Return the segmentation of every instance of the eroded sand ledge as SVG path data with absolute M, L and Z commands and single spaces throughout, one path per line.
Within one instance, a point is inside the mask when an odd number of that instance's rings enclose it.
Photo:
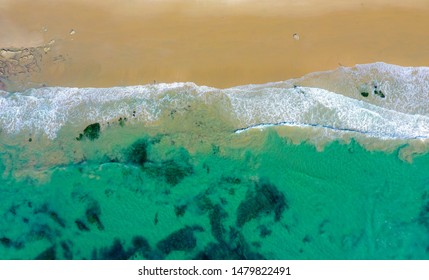
M 310 72 L 334 69 L 341 65 L 349 66 L 378 61 L 401 65 L 420 66 L 429 64 L 429 39 L 423 26 L 429 26 L 428 10 L 423 1 L 349 1 L 305 1 L 272 1 L 261 3 L 253 1 L 143 1 L 139 3 L 113 0 L 90 3 L 83 1 L 4 1 L 0 6 L 2 29 L 0 39 L 0 48 L 26 48 L 50 45 L 50 52 L 44 54 L 39 71 L 34 71 L 29 75 L 8 75 L 8 79 L 27 82 L 30 87 L 45 84 L 50 86 L 103 87 L 151 83 L 155 80 L 162 82 L 187 81 L 218 87 L 283 80 L 304 75 Z

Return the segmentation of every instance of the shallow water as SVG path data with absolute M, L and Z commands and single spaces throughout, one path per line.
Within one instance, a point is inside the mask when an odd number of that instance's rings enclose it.
M 312 74 L 297 80 L 261 85 L 250 85 L 223 90 L 187 84 L 163 84 L 132 87 L 101 89 L 42 88 L 18 93 L 1 92 L 0 195 L 0 259 L 328 259 L 427 259 L 429 255 L 429 158 L 426 139 L 429 135 L 429 113 L 424 105 L 429 76 L 427 68 L 408 69 L 384 64 L 373 64 L 350 69 L 341 68 L 332 72 Z M 364 85 L 369 86 L 367 98 L 362 95 Z

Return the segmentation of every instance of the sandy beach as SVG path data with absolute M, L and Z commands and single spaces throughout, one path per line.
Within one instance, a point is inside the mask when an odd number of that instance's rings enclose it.
M 125 1 L 110 0 L 93 2 L 86 1 L 1 1 L 0 6 L 0 76 L 6 84 L 11 81 L 29 86 L 41 86 L 105 87 L 142 84 L 157 82 L 191 81 L 198 84 L 223 88 L 237 85 L 284 80 L 312 72 L 334 69 L 342 65 L 348 66 L 379 61 L 406 66 L 423 66 L 429 64 L 429 37 L 425 27 L 429 25 L 429 6 L 422 1 L 346 1 L 297 1 L 191 1 Z

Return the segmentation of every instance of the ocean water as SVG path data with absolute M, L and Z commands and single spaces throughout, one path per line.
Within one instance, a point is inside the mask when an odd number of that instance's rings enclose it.
M 108 88 L 72 88 L 48 87 L 15 92 L 0 92 L 0 259 L 429 259 L 429 67 L 403 67 L 381 63 L 375 63 L 311 74 L 298 79 L 259 85 L 247 85 L 226 89 L 218 89 L 187 83 L 180 83 Z

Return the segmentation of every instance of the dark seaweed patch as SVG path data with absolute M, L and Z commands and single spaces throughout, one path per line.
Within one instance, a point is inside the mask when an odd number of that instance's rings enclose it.
M 192 165 L 190 165 L 188 161 L 184 160 L 177 159 L 175 160 L 168 160 L 161 163 L 156 163 L 146 166 L 146 170 L 152 175 L 156 177 L 160 177 L 164 179 L 169 185 L 174 186 L 178 184 L 186 177 L 193 174 L 193 169 Z
M 140 139 L 131 145 L 131 146 L 128 153 L 128 161 L 134 164 L 137 164 L 142 166 L 147 162 L 148 156 L 148 151 L 147 153 L 148 145 L 148 141 L 145 139 Z
M 374 94 L 382 98 L 386 98 L 385 97 L 384 93 L 380 90 L 374 90 Z
M 119 121 L 119 125 L 122 127 L 126 126 L 125 125 L 126 120 L 127 122 L 127 118 L 124 118 L 120 117 L 118 121 Z
M 304 243 L 310 243 L 312 240 L 311 236 L 307 235 L 305 236 L 304 237 L 302 241 Z
M 236 185 L 241 184 L 241 179 L 236 177 L 228 176 L 226 176 L 221 178 L 221 181 L 225 182 L 229 184 L 233 184 Z
M 263 238 L 267 237 L 267 236 L 271 235 L 272 231 L 266 226 L 264 225 L 259 226 L 258 228 L 260 232 L 260 237 Z
M 369 93 L 367 92 L 361 92 L 361 95 L 364 97 L 368 97 Z
M 56 248 L 55 246 L 51 246 L 44 251 L 40 253 L 40 254 L 36 256 L 35 260 L 56 260 Z
M 83 132 L 84 136 L 88 138 L 88 139 L 92 141 L 93 140 L 98 139 L 100 134 L 100 125 L 99 123 L 95 123 L 86 127 Z
M 88 231 L 90 230 L 86 224 L 82 221 L 78 219 L 74 221 L 76 222 L 75 223 L 79 230 L 82 231 Z
M 170 161 L 163 162 L 162 165 L 161 171 L 164 176 L 167 183 L 174 186 L 181 182 L 185 177 L 193 173 L 192 165 L 191 167 L 187 162 L 178 163 L 172 160 L 168 160 Z
M 48 214 L 51 219 L 56 223 L 62 227 L 64 228 L 65 227 L 65 223 L 64 220 L 59 217 L 57 213 L 53 211 L 49 211 Z
M 187 207 L 187 205 L 185 204 L 183 205 L 176 205 L 174 208 L 175 213 L 176 217 L 181 217 L 185 214 Z
M 65 259 L 68 260 L 72 260 L 73 258 L 73 254 L 70 247 L 67 243 L 68 242 L 63 241 L 60 243 L 62 250 L 63 248 L 63 254 Z
M 125 250 L 120 240 L 119 239 L 115 239 L 112 246 L 109 248 L 104 248 L 100 250 L 100 258 L 104 260 L 126 260 L 130 258 L 131 254 L 130 250 Z
M 149 243 L 144 237 L 140 236 L 134 236 L 132 240 L 133 249 L 135 252 L 139 251 L 143 253 L 144 256 L 149 250 L 150 252 L 150 247 Z
M 212 235 L 219 241 L 223 241 L 224 239 L 224 234 L 226 231 L 223 225 L 223 221 L 227 216 L 227 212 L 218 204 L 216 204 L 211 211 L 209 215 L 211 230 Z
M 172 251 L 189 251 L 195 248 L 196 244 L 196 238 L 193 231 L 204 231 L 201 226 L 187 226 L 183 228 L 176 231 L 172 233 L 162 240 L 157 243 L 157 248 L 162 252 L 167 255 Z
M 2 237 L 1 239 L 0 237 L 0 244 L 7 248 L 10 248 L 13 244 L 12 240 L 11 239 L 6 237 Z
M 84 130 L 82 135 L 82 133 L 78 134 L 80 135 L 75 139 L 79 141 L 83 139 L 83 137 L 85 137 L 90 140 L 92 141 L 98 139 L 100 135 L 100 132 L 101 128 L 99 123 L 89 124 Z
M 45 239 L 51 241 L 53 240 L 56 235 L 56 234 L 50 227 L 45 224 L 34 224 L 30 232 L 30 235 L 33 239 L 38 240 Z
M 205 249 L 197 254 L 194 259 L 203 260 L 258 260 L 265 259 L 264 256 L 256 252 L 252 251 L 250 247 L 240 232 L 234 228 L 230 228 L 229 241 L 227 242 L 210 243 Z
M 91 224 L 95 224 L 99 230 L 104 230 L 104 226 L 101 221 L 100 219 L 101 211 L 100 207 L 98 203 L 94 201 L 87 209 L 85 214 L 86 214 L 87 221 Z
M 280 221 L 283 211 L 288 208 L 288 206 L 284 194 L 277 189 L 274 185 L 265 180 L 255 184 L 255 191 L 251 191 L 249 190 L 244 201 L 241 202 L 237 210 L 237 219 L 236 224 L 240 227 L 251 220 L 256 218 L 259 216 L 274 213 L 274 217 L 275 221 Z
M 154 218 L 154 225 L 157 225 L 159 221 L 158 216 L 158 212 L 156 212 Z
M 419 214 L 418 219 L 418 223 L 424 226 L 429 230 L 429 201 L 427 201 L 422 207 Z

